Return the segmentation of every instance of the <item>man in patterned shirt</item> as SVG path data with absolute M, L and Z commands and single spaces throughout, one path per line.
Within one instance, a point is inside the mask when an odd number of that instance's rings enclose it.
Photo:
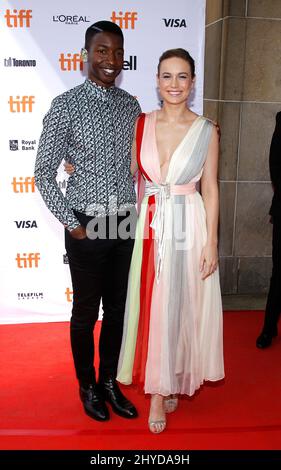
M 112 410 L 124 418 L 133 418 L 137 416 L 136 408 L 122 394 L 115 380 L 121 343 L 128 274 L 133 246 L 133 236 L 123 237 L 119 229 L 129 215 L 135 214 L 135 193 L 133 180 L 130 171 L 131 148 L 135 121 L 141 110 L 137 100 L 124 90 L 115 87 L 115 80 L 123 68 L 123 31 L 115 24 L 108 21 L 99 21 L 86 30 L 85 47 L 82 51 L 83 60 L 88 61 L 88 77 L 84 83 L 55 98 L 44 119 L 35 168 L 35 178 L 36 184 L 47 206 L 65 227 L 65 240 L 73 286 L 73 305 L 70 330 L 72 350 L 81 399 L 86 413 L 95 420 L 104 421 L 110 419 L 106 402 L 110 403 Z M 93 364 L 94 358 L 93 330 L 98 317 L 101 298 L 103 306 L 103 318 L 99 342 L 100 363 L 98 384 Z M 56 182 L 57 170 L 63 159 L 75 165 L 75 172 L 69 177 L 65 198 Z M 113 225 L 117 230 L 110 230 Z

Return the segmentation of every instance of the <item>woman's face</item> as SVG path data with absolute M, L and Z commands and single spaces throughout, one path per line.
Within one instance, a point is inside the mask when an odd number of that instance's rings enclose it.
M 187 101 L 189 95 L 193 86 L 195 78 L 192 78 L 190 64 L 182 58 L 174 57 L 163 60 L 160 65 L 159 74 L 157 78 L 160 94 L 164 102 L 171 104 L 180 104 Z

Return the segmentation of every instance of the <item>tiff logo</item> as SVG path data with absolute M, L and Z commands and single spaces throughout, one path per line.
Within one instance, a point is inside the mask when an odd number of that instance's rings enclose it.
M 7 26 L 10 28 L 24 27 L 29 28 L 30 26 L 30 21 L 32 17 L 31 12 L 32 14 L 32 10 L 24 10 L 22 9 L 18 11 L 19 10 L 14 9 L 12 14 L 10 10 L 6 10 L 6 14 L 4 16 L 6 19 Z
M 13 177 L 12 183 L 11 183 L 13 188 L 13 192 L 18 193 L 27 193 L 31 192 L 34 193 L 35 191 L 35 182 L 34 177 L 28 177 L 22 178 L 24 177 L 18 177 L 20 178 Z
M 68 288 L 67 287 L 65 293 L 67 302 L 72 302 L 73 298 L 73 291 Z
M 119 15 L 118 17 L 115 11 L 113 11 L 112 14 L 111 19 L 113 23 L 118 23 L 119 27 L 122 29 L 129 29 L 129 26 L 131 29 L 135 29 L 135 21 L 137 21 L 137 12 L 133 11 L 134 12 L 128 12 L 128 11 L 124 13 L 121 11 L 119 11 Z
M 77 53 L 66 53 L 68 54 L 61 53 L 59 59 L 60 66 L 62 71 L 76 71 L 78 70 L 82 71 L 83 69 L 83 63 L 81 59 L 81 55 Z
M 17 257 L 15 258 L 17 263 L 17 267 L 21 269 L 24 268 L 38 268 L 40 257 L 40 253 L 22 253 L 24 254 L 17 253 Z
M 29 112 L 31 113 L 33 109 L 33 106 L 35 102 L 35 96 L 27 96 L 25 95 L 21 97 L 20 96 L 16 96 L 15 98 L 12 96 L 9 97 L 9 101 L 8 101 L 10 108 L 10 112 L 14 113 L 18 113 L 22 112 L 24 113 Z

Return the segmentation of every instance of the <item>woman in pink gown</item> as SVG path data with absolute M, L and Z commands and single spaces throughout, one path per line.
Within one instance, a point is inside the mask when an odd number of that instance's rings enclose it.
M 154 433 L 162 432 L 166 426 L 166 413 L 176 410 L 179 394 L 192 395 L 206 381 L 216 381 L 224 378 L 222 315 L 221 295 L 219 282 L 217 241 L 218 221 L 218 136 L 215 126 L 207 119 L 192 112 L 187 105 L 187 100 L 195 81 L 194 62 L 188 52 L 182 49 L 174 49 L 165 52 L 160 58 L 158 69 L 158 85 L 163 104 L 162 108 L 142 116 L 138 119 L 133 147 L 132 172 L 138 167 L 143 177 L 144 191 L 138 222 L 129 279 L 122 346 L 119 361 L 117 380 L 125 384 L 140 383 L 151 397 L 149 420 L 149 429 Z M 196 190 L 200 180 L 201 194 Z

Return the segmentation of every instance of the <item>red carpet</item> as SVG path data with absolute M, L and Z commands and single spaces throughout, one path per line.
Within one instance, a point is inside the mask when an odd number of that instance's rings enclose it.
M 179 411 L 168 416 L 167 430 L 159 435 L 152 435 L 147 428 L 149 399 L 132 387 L 124 387 L 127 395 L 138 407 L 140 415 L 138 419 L 129 421 L 112 414 L 112 419 L 105 423 L 98 423 L 85 415 L 79 398 L 70 349 L 68 323 L 0 325 L 0 358 L 1 368 L 0 391 L 0 449 L 98 449 L 102 450 L 131 449 L 189 449 L 281 449 L 281 384 L 280 359 L 281 341 L 279 336 L 268 350 L 260 351 L 255 346 L 255 341 L 262 324 L 263 312 L 224 312 L 225 369 L 226 379 L 218 384 L 205 384 L 193 398 L 181 399 Z

